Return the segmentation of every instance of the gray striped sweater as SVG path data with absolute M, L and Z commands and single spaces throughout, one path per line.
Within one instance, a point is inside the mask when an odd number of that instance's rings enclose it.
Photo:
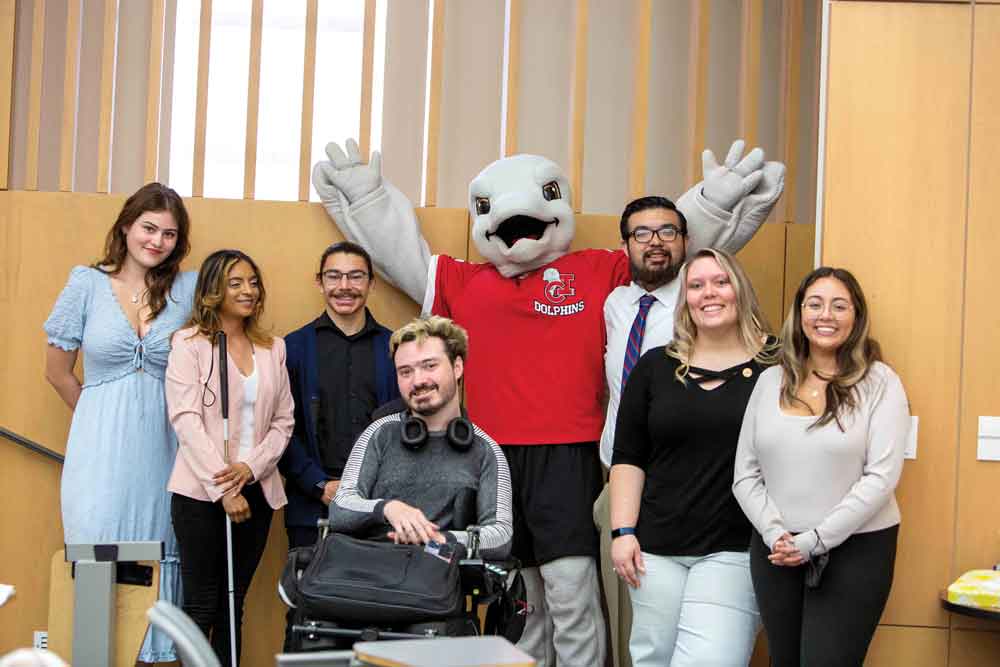
M 511 483 L 507 462 L 500 448 L 485 432 L 476 426 L 474 442 L 468 451 L 462 452 L 451 447 L 443 433 L 431 433 L 425 446 L 416 452 L 403 446 L 400 439 L 402 412 L 378 419 L 364 431 L 355 444 L 345 467 L 338 492 L 330 506 L 330 521 L 332 531 L 364 537 L 383 537 L 391 528 L 383 515 L 383 507 L 389 500 L 399 500 L 421 510 L 429 520 L 437 524 L 449 539 L 468 545 L 467 525 L 474 524 L 481 526 L 480 555 L 488 559 L 503 559 L 509 554 L 512 537 Z

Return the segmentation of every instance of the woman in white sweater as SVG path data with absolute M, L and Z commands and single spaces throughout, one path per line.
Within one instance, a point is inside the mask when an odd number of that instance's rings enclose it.
M 763 372 L 750 398 L 737 447 L 733 493 L 756 530 L 750 550 L 751 574 L 774 665 L 861 665 L 887 599 L 892 583 L 900 513 L 893 493 L 901 474 L 904 444 L 909 426 L 908 400 L 898 375 L 881 360 L 880 347 L 869 335 L 869 314 L 864 295 L 853 274 L 843 269 L 820 267 L 803 279 L 783 328 L 780 364 Z

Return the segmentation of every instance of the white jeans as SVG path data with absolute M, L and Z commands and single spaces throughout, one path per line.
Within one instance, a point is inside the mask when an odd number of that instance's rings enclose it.
M 629 647 L 634 667 L 679 667 L 689 665 L 701 667 L 730 666 L 745 667 L 749 662 L 760 625 L 760 620 L 749 570 L 749 554 L 745 552 L 720 552 L 701 557 L 665 557 L 642 552 L 647 573 L 641 576 L 639 589 L 629 587 L 633 618 Z

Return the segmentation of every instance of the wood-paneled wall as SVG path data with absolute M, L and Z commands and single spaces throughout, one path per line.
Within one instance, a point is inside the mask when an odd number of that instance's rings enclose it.
M 1000 366 L 995 336 L 1000 327 L 991 272 L 1000 257 L 1000 240 L 990 206 L 1000 174 L 992 156 L 1000 149 L 1000 82 L 995 73 L 1000 64 L 1000 6 L 963 3 L 830 2 L 821 263 L 845 266 L 857 274 L 871 304 L 875 332 L 891 365 L 900 373 L 919 424 L 918 459 L 906 462 L 898 494 L 903 519 L 893 590 L 868 665 L 983 665 L 1000 663 L 1000 626 L 942 612 L 938 596 L 962 572 L 1000 562 L 1000 528 L 995 507 L 1000 464 L 976 461 L 977 416 L 1000 414 L 995 385 Z
M 856 273 L 873 306 L 875 334 L 883 343 L 889 362 L 903 376 L 913 413 L 920 417 L 919 459 L 907 464 L 898 496 L 904 519 L 901 535 L 895 592 L 884 619 L 891 624 L 943 625 L 946 617 L 936 603 L 936 594 L 949 580 L 954 528 L 955 468 L 954 444 L 960 372 L 962 278 L 963 254 L 968 126 L 969 19 L 967 8 L 938 6 L 834 4 L 832 16 L 827 119 L 826 186 L 822 262 L 846 266 Z M 936 158 L 923 169 L 903 174 L 879 163 L 912 164 L 927 154 Z M 924 263 L 911 261 L 915 257 L 934 257 L 941 270 L 929 281 Z M 889 252 L 900 242 L 908 249 L 891 262 Z M 936 526 L 937 539 L 928 541 L 924 531 L 928 525 Z M 927 40 L 941 38 L 942 49 L 928 48 Z M 909 115 L 898 114 L 901 109 L 921 110 Z M 934 79 L 936 91 L 922 83 Z
M 107 229 L 124 200 L 122 196 L 75 193 L 21 192 L 0 192 L 0 318 L 5 324 L 5 345 L 0 348 L 0 375 L 11 380 L 0 383 L 0 425 L 62 452 L 71 415 L 43 378 L 45 340 L 41 327 L 72 266 L 94 262 Z M 192 270 L 215 248 L 237 245 L 259 262 L 268 291 L 266 320 L 277 334 L 285 333 L 312 319 L 323 306 L 311 280 L 322 248 L 341 237 L 319 204 L 190 198 L 186 201 L 193 221 L 192 253 L 183 267 Z M 0 581 L 16 585 L 19 594 L 0 610 L 0 653 L 30 643 L 32 630 L 46 628 L 50 556 L 63 544 L 59 510 L 59 465 L 0 441 L 0 468 L 5 474 L 0 489 Z M 809 267 L 797 255 L 811 256 L 811 225 L 767 224 L 741 255 L 772 322 L 779 320 L 787 282 L 796 283 Z M 280 647 L 285 612 L 274 591 L 287 546 L 281 514 L 275 516 L 268 548 L 250 591 L 244 636 L 247 664 L 265 664 Z M 469 221 L 466 209 L 418 209 L 421 226 L 433 251 L 467 259 Z M 416 314 L 419 307 L 389 284 L 378 281 L 369 304 L 377 319 L 394 328 Z M 575 247 L 618 247 L 618 225 L 615 216 L 580 215 Z M 784 266 L 796 267 L 797 274 L 785 276 Z
M 1000 5 L 976 7 L 975 15 L 969 164 L 968 215 L 965 245 L 965 296 L 963 329 L 961 401 L 955 569 L 961 571 L 1000 561 L 1000 518 L 996 517 L 1000 485 L 1000 463 L 984 463 L 976 460 L 978 415 L 1000 415 L 1000 395 L 997 390 L 997 380 L 1000 376 L 1000 355 L 996 354 L 1000 320 L 993 272 L 1000 257 L 1000 233 L 992 203 L 1000 180 L 1000 166 L 990 154 L 1000 148 L 1000 81 L 997 75 L 1000 64 Z M 967 628 L 970 624 L 962 622 L 957 624 Z

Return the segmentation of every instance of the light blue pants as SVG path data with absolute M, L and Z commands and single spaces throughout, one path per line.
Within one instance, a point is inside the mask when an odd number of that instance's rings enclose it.
M 745 552 L 720 552 L 701 557 L 666 557 L 643 552 L 646 574 L 641 576 L 639 589 L 629 587 L 633 618 L 629 646 L 634 667 L 679 667 L 688 665 L 702 667 L 745 667 L 749 662 L 760 625 L 760 620 L 749 570 L 749 555 Z

